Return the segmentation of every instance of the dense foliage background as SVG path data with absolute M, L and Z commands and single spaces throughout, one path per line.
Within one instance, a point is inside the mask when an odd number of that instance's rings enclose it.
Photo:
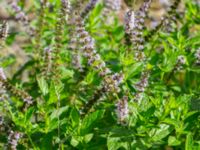
M 137 1 L 101 0 L 82 1 L 56 0 L 8 1 L 0 0 L 4 10 L 0 16 L 0 117 L 0 149 L 20 149 L 48 150 L 52 149 L 105 150 L 143 150 L 147 149 L 170 150 L 200 150 L 200 29 L 200 3 L 194 0 L 148 1 Z M 157 16 L 153 10 L 157 9 L 157 5 L 162 6 L 162 11 L 158 11 Z

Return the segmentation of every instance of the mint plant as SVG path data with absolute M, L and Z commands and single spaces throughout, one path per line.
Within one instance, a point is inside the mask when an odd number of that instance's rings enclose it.
M 86 1 L 76 0 L 42 0 L 30 1 L 27 7 L 27 2 L 22 0 L 7 1 L 5 6 L 8 18 L 0 17 L 0 145 L 0 149 L 23 150 L 48 150 L 52 149 L 81 150 L 146 150 L 150 149 L 167 150 L 196 150 L 200 149 L 200 77 L 200 34 L 199 30 L 200 24 L 199 19 L 200 5 L 197 0 L 171 0 L 168 7 L 163 16 L 156 22 L 156 26 L 152 27 L 148 24 L 154 0 L 144 0 L 137 10 L 134 6 L 134 1 L 106 0 L 90 0 Z M 17 65 L 22 52 L 27 54 L 21 58 L 21 64 Z

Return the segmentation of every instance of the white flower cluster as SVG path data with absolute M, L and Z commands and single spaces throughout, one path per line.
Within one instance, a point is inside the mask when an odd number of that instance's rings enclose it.
M 129 114 L 128 102 L 128 98 L 129 97 L 125 96 L 120 100 L 118 101 L 116 105 L 117 105 L 116 113 L 117 115 L 118 121 L 121 125 L 122 124 L 126 123 L 126 120 Z
M 43 60 L 44 64 L 42 70 L 42 74 L 45 75 L 49 75 L 51 73 L 52 63 L 52 49 L 49 47 L 45 47 L 44 50 L 44 56 Z
M 148 10 L 152 1 L 153 0 L 148 0 L 148 1 L 143 3 L 143 4 L 140 8 L 135 14 L 134 20 L 134 24 L 133 29 L 129 32 L 131 32 L 130 35 L 131 33 L 130 37 L 133 44 L 134 50 L 136 50 L 143 51 L 144 49 L 144 45 L 143 30 L 145 26 L 145 19 L 147 15 Z M 130 21 L 132 21 L 131 19 Z
M 149 0 L 143 3 L 143 4 L 138 11 L 134 12 L 133 10 L 128 10 L 125 15 L 125 30 L 126 34 L 130 37 L 130 40 L 133 46 L 133 50 L 135 51 L 135 59 L 138 61 L 143 61 L 145 60 L 145 56 L 143 50 L 144 52 L 144 42 L 143 31 L 145 27 L 145 19 L 147 15 L 148 10 L 152 1 L 153 0 Z
M 148 81 L 149 79 L 149 71 L 146 71 L 142 72 L 140 79 L 140 81 L 135 84 L 135 88 L 137 92 L 136 93 L 135 100 L 137 100 L 137 101 L 141 99 L 142 98 L 142 94 L 146 91 L 145 90 L 149 83 Z
M 0 27 L 0 39 L 4 39 L 3 40 L 7 37 L 9 28 L 8 22 L 7 21 L 3 21 L 2 25 Z
M 111 71 L 108 67 L 107 69 L 105 62 L 101 59 L 101 57 L 97 52 L 95 49 L 94 39 L 90 36 L 88 32 L 85 30 L 84 23 L 81 17 L 77 15 L 76 21 L 76 32 L 79 39 L 80 45 L 82 45 L 82 49 L 83 55 L 86 59 L 87 57 L 88 65 L 92 67 L 99 72 L 99 75 L 103 77 L 104 81 L 103 85 L 104 85 L 105 90 L 109 92 L 117 93 L 120 91 L 119 86 L 122 83 L 123 77 L 121 74 L 117 74 L 111 75 Z
M 143 72 L 141 76 L 141 80 L 137 83 L 136 83 L 135 87 L 138 92 L 144 92 L 146 87 L 148 86 L 148 81 L 149 75 L 145 72 Z
M 27 17 L 23 11 L 22 11 L 20 6 L 18 6 L 17 2 L 13 1 L 15 2 L 12 2 L 11 6 L 13 10 L 15 13 L 15 18 L 19 21 L 21 21 L 24 25 L 28 25 L 28 21 L 29 22 Z
M 30 22 L 27 16 L 24 12 L 25 11 L 22 11 L 21 7 L 18 5 L 16 1 L 13 1 L 11 4 L 12 10 L 14 11 L 16 20 L 22 23 L 22 26 L 23 24 L 26 28 L 26 32 L 31 36 L 32 36 L 34 32 L 34 28 L 30 27 Z
M 183 55 L 179 55 L 181 56 L 178 56 L 175 68 L 175 71 L 179 71 L 183 69 L 183 66 L 186 62 L 186 60 L 184 56 Z
M 104 7 L 105 5 L 103 12 L 103 16 L 105 17 L 109 16 L 107 15 L 109 14 L 114 11 L 114 12 L 118 12 L 121 8 L 122 3 L 121 0 L 104 0 Z M 108 20 L 109 22 L 111 21 L 109 20 Z
M 99 0 L 90 0 L 89 2 L 84 9 L 81 14 L 81 17 L 85 18 L 88 14 L 95 6 L 98 1 Z
M 61 0 L 62 8 L 63 15 L 67 16 L 65 17 L 68 18 L 69 17 L 71 10 L 71 5 L 69 0 Z M 66 20 L 67 20 L 67 19 L 66 18 Z
M 0 80 L 6 80 L 6 76 L 4 72 L 3 68 L 0 68 Z
M 3 116 L 0 116 L 0 132 L 5 132 L 6 128 L 5 124 L 6 124 Z
M 135 14 L 133 10 L 128 10 L 126 13 L 124 18 L 126 19 L 124 19 L 125 25 L 125 31 L 129 36 L 131 33 L 131 32 L 135 27 Z
M 78 16 L 77 15 L 76 22 L 76 32 L 79 39 L 80 45 L 82 45 L 82 49 L 81 49 L 83 53 L 83 56 L 87 58 L 88 61 L 88 65 L 92 66 L 94 69 L 99 70 L 101 75 L 104 76 L 108 73 L 110 73 L 110 71 L 104 71 L 107 70 L 106 65 L 105 67 L 105 62 L 101 59 L 100 55 L 96 52 L 95 48 L 94 41 L 87 31 L 86 31 L 84 27 L 84 23 L 82 19 Z
M 6 99 L 7 98 L 6 91 L 4 84 L 5 79 L 6 81 L 6 76 L 3 70 L 3 68 L 0 68 L 0 101 L 2 101 Z
M 186 62 L 185 57 L 183 55 L 179 55 L 181 56 L 178 56 L 177 63 L 181 65 L 184 65 Z
M 122 4 L 121 0 L 104 0 L 104 1 L 106 8 L 114 11 L 117 11 L 121 9 L 121 4 L 122 6 L 121 2 Z
M 0 85 L 3 90 L 8 91 L 15 95 L 23 100 L 25 104 L 25 108 L 26 108 L 32 104 L 33 103 L 33 99 L 29 94 L 24 91 L 16 89 L 16 88 L 9 83 L 7 81 L 5 74 L 2 67 L 1 69 L 0 67 Z
M 18 141 L 19 141 L 22 136 L 22 134 L 18 132 L 15 132 L 11 130 L 8 136 L 8 147 L 13 150 L 17 150 Z
M 79 40 L 77 36 L 78 34 L 76 28 L 76 22 L 74 17 L 70 17 L 69 15 L 68 22 L 70 28 L 69 31 L 70 36 L 68 37 L 70 37 L 68 45 L 68 49 L 71 51 L 72 57 L 72 66 L 80 72 L 83 72 L 83 67 L 81 63 L 81 56 L 79 48 L 80 46 Z M 74 16 L 75 14 L 75 12 L 73 11 L 71 11 L 72 14 L 70 15 Z
M 181 0 L 173 0 L 173 2 L 168 11 L 167 15 L 164 17 L 163 16 L 161 23 L 162 21 L 164 26 L 163 27 L 164 31 L 167 31 L 165 32 L 170 33 L 174 31 L 173 24 L 177 22 L 177 19 L 176 12 L 177 14 L 176 10 L 178 7 Z
M 81 62 L 81 56 L 79 51 L 77 50 L 79 49 L 78 40 L 74 32 L 72 32 L 71 37 L 69 43 L 69 50 L 73 51 L 72 52 L 72 65 L 76 68 L 74 69 L 78 69 L 81 73 L 83 70 L 83 68 Z
M 25 109 L 31 105 L 33 104 L 33 98 L 31 96 L 27 96 L 26 98 L 25 96 L 23 100 L 25 104 L 26 104 Z
M 104 87 L 106 90 L 106 91 L 111 92 L 113 92 L 113 95 L 120 92 L 120 87 L 118 87 L 122 84 L 124 76 L 123 73 L 116 73 L 113 75 L 105 76 Z

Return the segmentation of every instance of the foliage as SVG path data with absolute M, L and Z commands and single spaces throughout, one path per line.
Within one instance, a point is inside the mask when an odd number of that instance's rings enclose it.
M 77 11 L 71 12 L 63 11 L 71 8 L 62 9 L 62 3 L 58 0 L 50 0 L 47 4 L 38 1 L 34 1 L 31 8 L 26 13 L 35 13 L 34 19 L 24 23 L 24 19 L 18 21 L 26 30 L 14 32 L 10 31 L 5 40 L 1 38 L 1 49 L 9 47 L 16 41 L 18 36 L 27 38 L 26 42 L 19 43 L 19 47 L 26 52 L 28 60 L 13 74 L 7 74 L 10 67 L 15 64 L 17 55 L 7 56 L 1 56 L 0 65 L 9 77 L 3 78 L 3 71 L 0 70 L 0 147 L 4 148 L 13 143 L 11 132 L 20 133 L 17 149 L 33 149 L 38 150 L 63 149 L 94 150 L 116 150 L 175 149 L 196 150 L 200 149 L 200 78 L 200 65 L 197 53 L 200 45 L 199 28 L 200 28 L 199 15 L 200 5 L 191 0 L 185 0 L 183 3 L 185 7 L 184 14 L 176 13 L 179 17 L 172 24 L 170 32 L 163 27 L 154 29 L 148 28 L 143 28 L 142 32 L 145 59 L 137 59 L 135 47 L 127 38 L 132 36 L 126 34 L 123 23 L 118 18 L 114 10 L 105 16 L 104 5 L 100 1 L 89 10 L 84 19 L 84 23 L 77 32 Z M 99 61 L 95 60 L 90 64 L 84 54 L 84 42 L 81 43 L 81 31 L 84 27 L 87 32 L 90 40 L 94 38 L 96 51 L 101 57 Z M 123 74 L 123 82 L 118 86 L 119 92 L 114 88 L 104 89 L 113 83 L 109 80 L 114 81 L 112 74 Z M 100 76 L 99 74 L 107 67 L 112 73 Z M 70 6 L 75 10 L 81 9 L 73 1 Z M 11 15 L 15 16 L 16 12 L 9 7 Z M 18 4 L 22 9 L 25 5 L 21 0 Z M 101 62 L 105 62 L 105 67 L 98 68 Z M 128 108 L 119 105 L 126 105 L 124 99 L 128 102 Z M 119 116 L 125 108 L 124 116 Z M 97 56 L 95 52 L 91 52 L 93 56 Z M 168 21 L 172 21 L 168 15 Z

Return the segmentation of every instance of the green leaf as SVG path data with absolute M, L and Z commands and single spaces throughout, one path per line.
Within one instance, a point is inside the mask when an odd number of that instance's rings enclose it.
M 185 150 L 193 150 L 193 142 L 192 133 L 188 133 L 186 139 L 185 146 Z
M 56 84 L 53 82 L 51 82 L 50 89 L 49 97 L 48 102 L 48 104 L 57 103 L 58 99 L 60 98 L 60 94 L 63 89 L 63 84 L 62 83 L 58 83 Z
M 50 132 L 58 127 L 58 119 L 55 119 L 51 120 L 47 128 L 46 127 L 46 132 Z
M 200 112 L 196 111 L 190 111 L 192 112 L 188 112 L 185 117 L 184 120 L 184 122 L 194 122 L 192 121 L 197 120 L 200 114 Z
M 50 120 L 52 121 L 53 119 L 57 119 L 60 115 L 67 111 L 69 107 L 67 106 L 63 106 L 65 107 L 62 107 L 58 109 L 53 111 L 50 116 Z
M 44 78 L 45 77 L 39 77 L 41 78 L 38 77 L 37 79 L 38 85 L 41 91 L 44 96 L 47 94 L 48 94 L 48 85 Z
M 85 80 L 86 84 L 91 84 L 95 79 L 94 78 L 96 73 L 92 71 L 90 71 L 87 75 L 84 80 Z
M 200 141 L 196 141 L 193 147 L 193 150 L 200 150 Z
M 6 44 L 9 45 L 11 45 L 15 40 L 17 33 L 13 33 L 9 34 L 9 35 L 6 40 Z
M 171 87 L 174 91 L 181 92 L 181 88 L 178 86 L 171 86 Z
M 80 131 L 81 135 L 84 135 L 91 132 L 96 123 L 101 119 L 102 119 L 103 115 L 104 115 L 104 111 L 103 110 L 99 110 L 97 111 L 92 113 L 86 116 L 83 121 L 82 124 Z
M 54 83 L 55 82 L 51 82 L 50 88 L 50 92 L 48 102 L 48 104 L 56 103 L 57 101 L 56 89 Z
M 173 131 L 173 127 L 172 127 L 169 125 L 164 124 L 160 124 L 158 129 L 155 129 L 151 130 L 151 134 L 154 133 L 152 134 L 154 135 L 150 135 L 152 140 L 155 141 L 159 141 L 166 137 Z
M 179 122 L 177 120 L 169 118 L 167 118 L 162 121 L 162 122 L 167 124 L 172 125 L 176 128 L 179 128 Z
M 97 4 L 95 8 L 93 10 L 91 14 L 91 17 L 99 16 L 103 8 L 104 7 L 100 4 Z
M 79 125 L 80 119 L 80 115 L 77 109 L 75 108 L 74 107 L 71 111 L 70 115 L 72 122 L 72 126 L 74 127 L 78 125 Z
M 132 78 L 140 72 L 143 66 L 142 63 L 136 63 L 132 65 L 128 67 L 127 66 L 127 71 L 125 72 L 126 76 L 126 78 L 125 76 L 126 80 L 131 79 Z
M 185 41 L 185 46 L 187 46 L 199 44 L 200 40 L 200 35 L 197 35 L 197 36 L 189 38 L 189 39 Z
M 84 137 L 84 139 L 85 143 L 86 143 L 90 142 L 94 135 L 93 133 L 89 133 L 91 134 L 86 134 Z
M 176 137 L 172 136 L 169 136 L 168 141 L 168 145 L 171 146 L 177 146 L 181 144 L 181 141 L 177 140 Z
M 40 149 L 43 150 L 52 149 L 52 144 L 53 134 L 52 133 L 48 133 L 48 134 L 41 136 L 43 137 L 38 137 L 38 139 L 42 138 L 42 143 L 41 141 Z
M 108 137 L 107 142 L 107 144 L 108 150 L 118 150 L 120 148 L 128 149 L 128 143 L 126 142 L 122 142 L 122 140 L 118 137 Z
M 112 33 L 114 38 L 116 41 L 120 41 L 124 36 L 124 27 L 123 26 L 119 26 L 115 28 Z
M 73 136 L 71 139 L 70 144 L 74 147 L 76 147 L 79 143 L 79 139 L 76 139 L 78 138 Z
M 74 71 L 72 70 L 66 69 L 65 67 L 61 67 L 62 71 L 62 78 L 73 78 L 74 75 Z
M 58 118 L 56 119 L 51 120 L 49 125 L 48 128 L 48 132 L 50 132 L 55 129 L 59 127 L 57 126 L 60 126 L 67 123 L 69 121 L 67 119 L 63 119 L 59 121 Z
M 25 121 L 24 122 L 25 124 L 30 123 L 30 120 L 35 110 L 32 106 L 31 108 L 28 109 L 25 114 Z
M 0 66 L 2 66 L 4 68 L 8 67 L 9 66 L 10 66 L 16 62 L 16 57 L 15 56 L 11 54 L 6 57 L 1 58 L 1 54 L 0 53 L 0 58 L 1 62 L 0 60 Z M 1 47 L 0 46 L 0 48 L 1 48 Z
M 122 136 L 126 137 L 124 136 L 130 136 L 131 134 L 135 134 L 135 131 L 134 131 L 130 129 L 129 130 L 124 128 L 125 127 L 114 127 L 112 128 L 110 133 L 112 134 L 112 137 L 124 137 Z

